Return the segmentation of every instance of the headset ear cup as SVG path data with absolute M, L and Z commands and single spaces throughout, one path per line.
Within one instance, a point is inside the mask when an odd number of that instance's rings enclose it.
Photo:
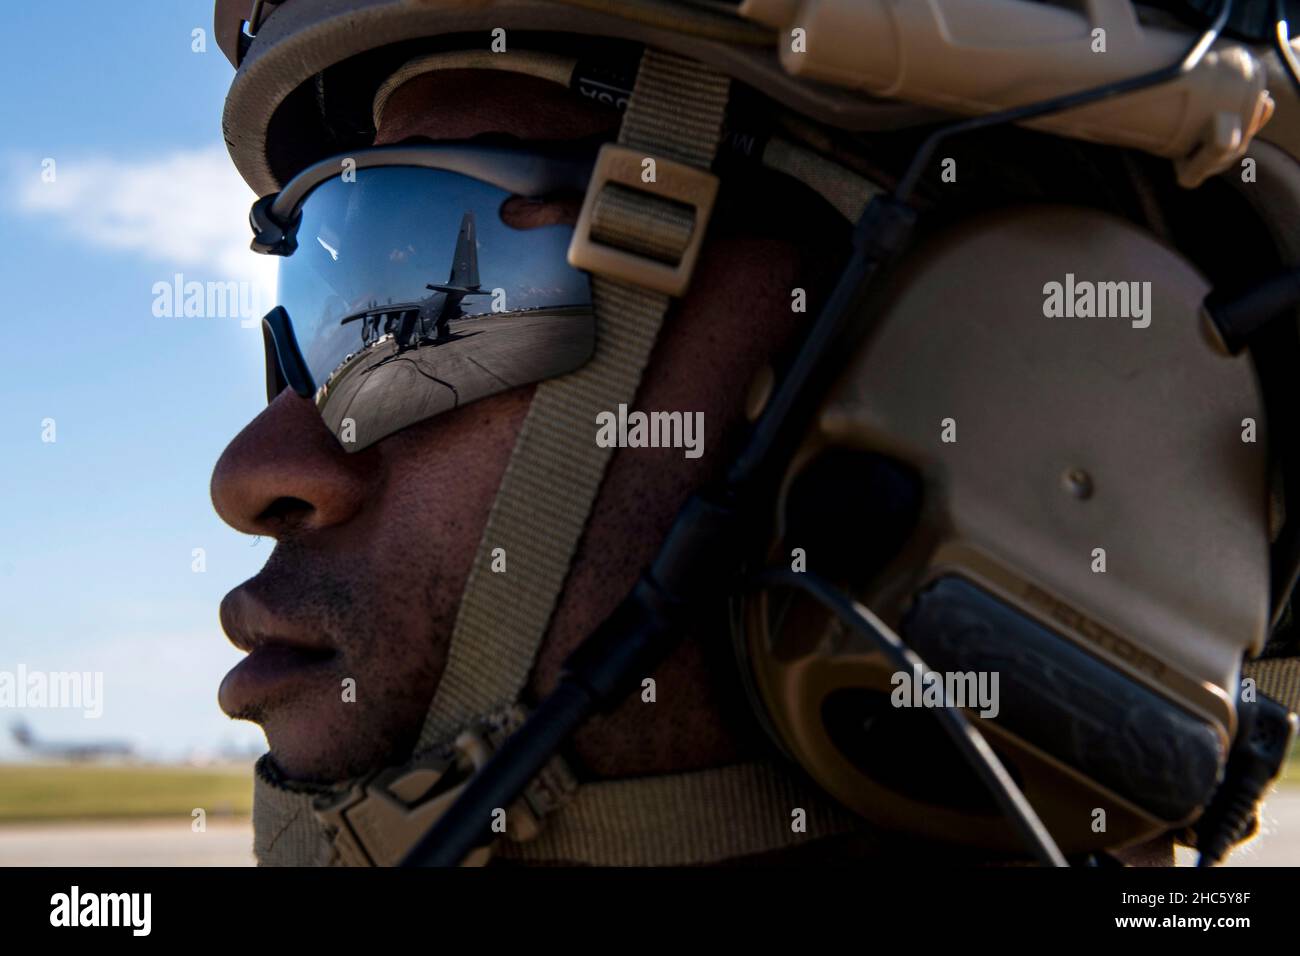
M 768 555 L 771 562 L 829 579 L 868 606 L 892 606 L 900 636 L 938 673 L 975 677 L 979 706 L 962 704 L 968 713 L 991 718 L 973 723 L 1066 853 L 1091 851 L 1148 837 L 1192 815 L 1188 806 L 1131 809 L 1106 802 L 1110 792 L 1131 798 L 1115 780 L 1078 790 L 1070 767 L 1087 768 L 1089 780 L 1107 778 L 1094 763 L 1056 743 L 1046 758 L 1031 749 L 1051 736 L 1048 729 L 1069 726 L 1074 701 L 1064 700 L 1058 713 L 1049 694 L 1040 700 L 1041 726 L 1026 728 L 1034 706 L 1010 707 L 999 723 L 997 672 L 1009 690 L 1035 660 L 1071 673 L 1075 684 L 1111 688 L 1117 700 L 1128 699 L 1137 691 L 1097 664 L 1090 671 L 1082 651 L 1062 664 L 1069 645 L 961 578 L 938 579 L 956 598 L 941 607 L 959 613 L 954 620 L 918 619 L 918 602 L 933 590 L 922 571 L 938 489 L 929 490 L 921 471 L 882 452 L 829 442 L 822 436 L 795 458 L 779 506 L 779 534 Z M 733 628 L 745 683 L 760 723 L 779 748 L 839 802 L 876 826 L 982 852 L 1021 854 L 1023 844 L 982 783 L 915 692 L 898 703 L 900 673 L 880 653 L 841 627 L 824 606 L 795 589 L 774 586 L 746 594 Z M 1216 740 L 1209 726 L 1180 726 L 1179 740 L 1199 740 L 1196 767 L 1213 770 Z M 1198 805 L 1208 793 L 1205 774 L 1177 781 L 1177 793 Z M 1162 726 L 1179 716 L 1150 694 L 1142 713 L 1159 714 Z M 1039 685 L 1052 685 L 1052 673 L 1027 677 Z M 1101 831 L 1089 813 L 1105 807 Z

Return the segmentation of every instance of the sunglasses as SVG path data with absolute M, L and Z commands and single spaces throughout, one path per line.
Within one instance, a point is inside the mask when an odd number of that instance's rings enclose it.
M 595 160 L 595 151 L 533 151 L 472 144 L 436 144 L 371 148 L 317 163 L 293 178 L 280 192 L 257 200 L 250 214 L 254 251 L 278 256 L 277 305 L 263 320 L 269 402 L 286 388 L 314 401 L 325 423 L 346 451 L 357 452 L 405 427 L 503 391 L 572 372 L 588 362 L 596 342 L 589 276 L 569 265 L 566 257 L 575 227 L 561 224 L 517 229 L 502 218 L 509 199 L 540 199 L 585 191 Z

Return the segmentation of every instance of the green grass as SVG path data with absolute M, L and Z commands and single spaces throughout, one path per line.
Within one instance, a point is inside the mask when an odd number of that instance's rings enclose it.
M 190 815 L 194 808 L 203 808 L 210 817 L 246 817 L 251 813 L 252 785 L 251 767 L 239 766 L 196 768 L 143 765 L 111 766 L 26 765 L 0 765 L 0 824 L 27 821 L 139 819 Z M 1300 786 L 1300 738 L 1295 740 L 1279 781 L 1285 786 Z
M 181 815 L 189 817 L 195 808 L 203 808 L 210 817 L 248 816 L 251 810 L 252 780 L 251 767 L 194 768 L 144 765 L 132 766 L 0 765 L 0 822 L 149 818 Z

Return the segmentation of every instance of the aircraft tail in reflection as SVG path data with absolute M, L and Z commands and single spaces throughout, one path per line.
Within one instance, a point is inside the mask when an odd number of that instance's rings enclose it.
M 362 346 L 370 346 L 387 334 L 392 334 L 399 351 L 431 342 L 436 344 L 449 339 L 449 322 L 464 315 L 460 304 L 467 296 L 490 295 L 492 290 L 482 290 L 479 274 L 475 215 L 468 210 L 462 218 L 447 283 L 425 285 L 433 293 L 424 299 L 372 308 L 344 318 L 341 324 L 362 321 Z

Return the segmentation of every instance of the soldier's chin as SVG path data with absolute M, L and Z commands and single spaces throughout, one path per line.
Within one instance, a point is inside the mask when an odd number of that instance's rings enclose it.
M 345 720 L 314 707 L 276 708 L 275 713 L 261 714 L 257 720 L 266 735 L 270 756 L 283 776 L 291 780 L 305 783 L 328 784 L 343 782 L 382 768 L 403 762 L 409 755 L 418 728 L 408 734 L 393 734 L 381 727 L 359 724 L 353 716 Z

